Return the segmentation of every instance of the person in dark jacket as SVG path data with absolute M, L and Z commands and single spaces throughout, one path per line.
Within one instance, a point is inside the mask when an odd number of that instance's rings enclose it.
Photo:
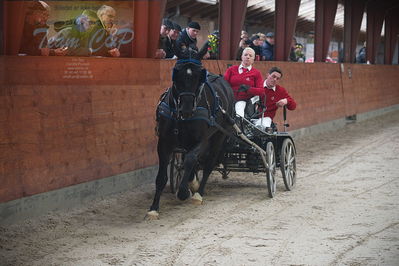
M 293 37 L 291 44 L 290 52 L 289 57 L 289 61 L 297 62 L 298 60 L 296 53 L 296 48 L 297 42 L 295 37 Z
M 173 27 L 169 32 L 163 44 L 163 49 L 165 52 L 166 53 L 165 58 L 168 59 L 175 58 L 175 47 L 177 38 L 178 38 L 181 31 L 181 29 L 180 25 L 174 22 L 173 23 Z
M 251 48 L 255 51 L 255 61 L 260 61 L 261 59 L 262 47 L 259 45 L 260 41 L 260 36 L 258 35 L 254 35 L 250 38 L 251 44 L 248 46 Z
M 263 60 L 268 61 L 274 61 L 274 33 L 272 32 L 270 32 L 266 34 L 266 39 L 262 47 L 262 54 Z
M 243 38 L 240 42 L 238 52 L 237 50 L 236 59 L 237 61 L 241 60 L 241 57 L 244 49 L 248 47 L 249 47 L 249 46 L 252 42 L 248 39 L 244 40 Z
M 194 50 L 200 54 L 200 58 L 204 57 L 209 57 L 209 53 L 207 53 L 207 50 L 209 46 L 208 42 L 205 43 L 203 47 L 199 50 L 197 46 L 197 37 L 201 29 L 201 28 L 198 22 L 193 22 L 193 21 L 188 24 L 187 28 L 183 29 L 179 37 L 176 42 L 176 49 L 180 50 L 175 52 L 179 55 L 179 51 L 183 51 L 185 49 L 192 48 L 190 49 Z
M 166 18 L 165 17 L 162 21 L 162 24 L 160 30 L 160 34 L 158 48 L 156 51 L 155 56 L 155 58 L 159 59 L 163 59 L 166 58 L 166 53 L 165 48 L 168 37 L 168 35 L 173 28 L 173 22 L 170 20 Z
M 359 63 L 366 63 L 366 42 L 364 42 L 364 44 L 362 48 L 360 49 L 358 54 L 356 58 L 356 62 Z

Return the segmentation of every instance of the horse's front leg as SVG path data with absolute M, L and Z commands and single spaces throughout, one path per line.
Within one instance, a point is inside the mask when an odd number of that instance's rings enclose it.
M 206 184 L 209 177 L 216 165 L 218 161 L 218 159 L 221 153 L 225 151 L 223 149 L 224 137 L 223 133 L 219 132 L 213 136 L 209 146 L 210 152 L 209 150 L 209 154 L 204 161 L 203 166 L 203 176 L 201 180 L 198 192 L 193 195 L 193 203 L 198 205 L 202 204 L 203 199 L 202 198 L 204 194 Z
M 167 183 L 168 179 L 167 173 L 167 169 L 170 159 L 171 154 L 173 150 L 173 146 L 170 145 L 170 141 L 160 139 L 158 142 L 158 146 L 159 168 L 158 173 L 156 179 L 156 189 L 154 199 L 149 211 L 148 212 L 146 218 L 151 220 L 158 219 L 159 215 L 159 209 L 160 197 Z
M 191 197 L 191 191 L 190 191 L 188 182 L 191 181 L 194 174 L 194 169 L 198 162 L 198 159 L 200 151 L 200 145 L 197 145 L 195 148 L 185 154 L 184 159 L 184 174 L 177 193 L 177 198 L 181 200 L 185 200 L 190 197 Z

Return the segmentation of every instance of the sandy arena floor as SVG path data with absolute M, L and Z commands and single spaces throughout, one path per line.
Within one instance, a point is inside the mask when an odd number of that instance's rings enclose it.
M 147 222 L 143 219 L 152 201 L 154 184 L 146 184 L 133 191 L 90 203 L 83 207 L 69 212 L 56 213 L 5 227 L 0 227 L 0 265 L 352 265 L 399 265 L 399 111 L 384 116 L 350 125 L 335 132 L 296 139 L 298 179 L 296 189 L 287 193 L 279 173 L 277 197 L 268 199 L 264 174 L 231 174 L 229 179 L 223 180 L 220 174 L 214 173 L 209 180 L 203 206 L 195 206 L 187 202 L 179 202 L 167 189 L 161 200 L 160 220 Z

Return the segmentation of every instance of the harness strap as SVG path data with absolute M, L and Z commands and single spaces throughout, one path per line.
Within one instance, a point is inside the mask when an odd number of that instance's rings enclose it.
M 194 59 L 181 59 L 177 60 L 176 64 L 192 63 L 199 65 L 202 65 L 201 61 Z
M 207 79 L 205 83 L 209 86 L 212 96 L 214 100 L 214 105 L 212 106 L 211 115 L 214 116 L 216 115 L 217 111 L 218 111 L 220 106 L 219 101 L 219 97 L 216 92 L 216 91 L 213 87 L 211 83 L 210 83 Z

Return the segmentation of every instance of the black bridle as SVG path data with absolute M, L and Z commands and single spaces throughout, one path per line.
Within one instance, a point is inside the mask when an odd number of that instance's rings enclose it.
M 173 71 L 173 85 L 172 89 L 173 97 L 177 113 L 177 120 L 185 120 L 191 118 L 196 110 L 201 99 L 205 83 L 206 71 L 205 69 L 201 69 L 199 84 L 197 88 L 196 88 L 194 92 L 184 91 L 180 92 L 177 88 L 175 80 L 175 76 L 176 76 L 178 71 L 184 70 L 185 65 L 189 64 L 191 65 L 193 64 L 197 66 L 202 66 L 201 63 L 196 63 L 200 61 L 194 60 L 184 60 L 183 62 L 179 62 L 180 60 L 176 63 L 176 66 L 179 66 L 179 69 L 175 67 Z M 190 97 L 193 105 L 190 116 L 185 118 L 181 109 L 181 104 L 184 100 L 182 99 Z
M 177 101 L 177 118 L 183 120 L 190 118 L 191 118 L 194 113 L 197 109 L 198 103 L 200 102 L 203 89 L 205 84 L 203 82 L 196 90 L 196 92 L 182 92 L 178 94 Z M 180 107 L 180 103 L 182 102 L 182 98 L 185 97 L 191 97 L 193 102 L 193 106 L 191 112 L 192 110 L 192 114 L 190 117 L 184 118 L 182 115 L 182 111 Z

